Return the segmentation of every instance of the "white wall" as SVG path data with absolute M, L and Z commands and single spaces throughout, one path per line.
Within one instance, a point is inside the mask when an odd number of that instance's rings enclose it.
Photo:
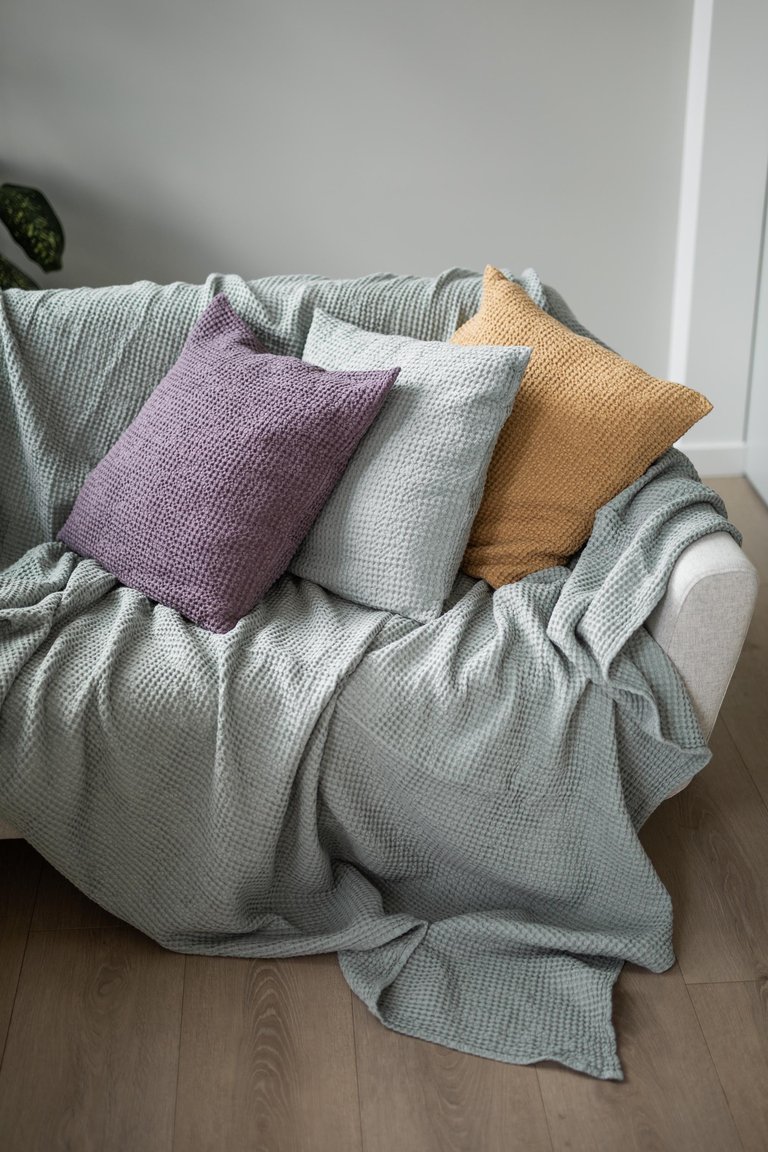
M 746 434 L 745 470 L 750 481 L 768 504 L 768 234 L 768 198 L 767 194 L 763 231 L 762 257 L 757 310 Z
M 210 271 L 234 271 L 250 277 L 281 271 L 310 271 L 339 276 L 384 269 L 431 274 L 453 264 L 479 268 L 489 261 L 519 270 L 530 264 L 563 292 L 583 321 L 617 349 L 658 375 L 666 372 L 692 0 L 324 0 L 218 0 L 19 0 L 4 7 L 0 39 L 1 179 L 40 185 L 66 222 L 65 270 L 44 283 L 101 284 L 143 278 L 201 280 Z
M 681 443 L 701 472 L 709 474 L 741 473 L 744 469 L 746 412 L 768 158 L 768 2 L 764 0 L 714 0 L 711 49 L 706 100 L 702 165 L 686 383 L 705 393 L 715 406 L 713 412 L 693 428 Z

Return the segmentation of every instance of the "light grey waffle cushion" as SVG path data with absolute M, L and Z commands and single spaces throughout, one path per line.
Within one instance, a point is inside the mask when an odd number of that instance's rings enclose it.
M 316 309 L 303 354 L 306 361 L 330 370 L 401 368 L 378 417 L 359 445 L 342 478 L 293 560 L 290 571 L 350 600 L 424 622 L 439 616 L 457 573 L 482 492 L 493 448 L 510 411 L 531 351 L 523 347 L 460 347 L 444 343 L 368 332 Z

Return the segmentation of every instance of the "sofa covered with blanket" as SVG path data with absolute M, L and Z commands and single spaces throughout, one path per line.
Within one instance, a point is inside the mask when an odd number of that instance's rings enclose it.
M 617 471 L 610 398 L 595 423 L 583 403 L 602 372 L 615 373 L 620 396 L 668 395 L 665 383 L 638 379 L 580 325 L 560 296 L 529 271 L 520 276 L 452 270 L 435 279 L 381 275 L 346 281 L 294 276 L 248 281 L 229 275 L 187 284 L 2 293 L 0 320 L 0 813 L 3 835 L 22 835 L 88 896 L 171 950 L 254 957 L 336 951 L 350 987 L 389 1027 L 484 1056 L 523 1064 L 549 1058 L 601 1078 L 622 1078 L 611 1020 L 611 990 L 625 959 L 660 972 L 673 963 L 670 900 L 636 837 L 646 817 L 708 762 L 707 741 L 751 616 L 757 580 L 717 495 L 701 483 L 689 461 L 646 419 L 646 460 Z M 349 373 L 366 373 L 377 390 L 340 460 L 323 470 L 322 497 L 304 502 L 293 539 L 280 512 L 256 553 L 256 565 L 272 547 L 274 564 L 256 583 L 241 579 L 253 532 L 240 530 L 224 564 L 217 544 L 178 565 L 159 564 L 153 536 L 136 560 L 133 536 L 147 531 L 146 502 L 157 501 L 155 524 L 172 533 L 185 478 L 198 464 L 177 452 L 169 473 L 141 470 L 162 414 L 160 385 L 190 349 L 191 332 L 221 343 L 221 323 L 260 365 L 287 358 L 300 388 L 328 388 L 344 407 Z M 551 370 L 580 381 L 585 451 L 574 455 L 566 426 L 541 449 L 540 407 L 554 401 Z M 196 548 L 217 518 L 200 505 L 183 546 Z M 224 498 L 253 479 L 241 456 L 220 486 Z M 509 339 L 504 310 L 510 292 L 526 339 Z M 239 438 L 243 418 L 228 395 L 226 442 Z M 335 451 L 343 414 L 333 408 L 322 433 Z M 498 531 L 527 541 L 513 560 L 499 543 Z M 581 497 L 593 481 L 606 498 L 589 514 Z M 513 468 L 528 454 L 536 471 L 523 483 Z M 302 461 L 292 457 L 270 508 Z M 412 448 L 409 421 L 420 424 L 422 448 Z M 234 600 L 210 606 L 227 580 Z M 205 407 L 199 441 L 218 414 Z M 244 385 L 237 401 L 254 407 Z M 207 476 L 222 477 L 216 457 Z

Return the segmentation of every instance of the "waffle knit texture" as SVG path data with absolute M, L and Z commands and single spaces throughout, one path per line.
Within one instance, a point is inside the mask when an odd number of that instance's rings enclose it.
M 395 363 L 401 367 L 382 412 L 361 443 L 340 482 L 291 563 L 291 571 L 345 597 L 375 608 L 384 608 L 422 622 L 438 617 L 455 579 L 480 500 L 493 448 L 511 407 L 530 353 L 528 348 L 456 348 L 447 343 L 367 332 L 316 309 L 304 351 L 304 358 L 327 369 L 383 369 Z
M 103 460 L 90 473 L 58 538 L 80 555 L 92 558 L 119 580 L 213 631 L 226 632 L 249 612 L 283 571 L 343 472 L 360 439 L 378 413 L 399 371 L 328 372 L 295 358 L 269 354 L 222 294 L 215 297 L 191 330 L 179 358 Z
M 222 290 L 273 351 L 301 350 L 315 302 L 368 326 L 407 324 L 407 334 L 444 340 L 478 306 L 480 277 L 452 272 L 434 281 L 380 277 L 338 283 L 295 277 L 248 284 L 230 276 L 205 284 L 3 294 L 0 298 L 0 538 L 8 566 L 0 575 L 0 811 L 51 863 L 93 899 L 171 949 L 197 953 L 265 957 L 338 950 L 348 983 L 385 1025 L 459 1049 L 520 1064 L 551 1058 L 598 1077 L 621 1078 L 611 1017 L 611 988 L 625 958 L 658 971 L 673 963 L 670 902 L 635 833 L 663 797 L 685 783 L 709 758 L 690 704 L 675 669 L 640 625 L 663 594 L 670 568 L 691 540 L 726 527 L 721 503 L 674 449 L 597 514 L 593 534 L 572 569 L 550 569 L 493 592 L 485 582 L 460 577 L 442 617 L 426 624 L 357 605 L 286 572 L 237 628 L 222 636 L 203 630 L 51 540 L 85 477 L 137 413 L 215 291 Z
M 712 407 L 705 397 L 689 388 L 650 376 L 596 341 L 575 333 L 534 303 L 520 286 L 509 281 L 498 269 L 486 268 L 480 311 L 456 331 L 451 341 L 459 345 L 524 344 L 533 348 L 513 413 L 496 444 L 482 500 L 462 563 L 463 571 L 497 588 L 541 569 L 565 563 L 588 539 L 597 509 L 633 481 Z
M 248 282 L 235 275 L 210 275 L 203 285 L 138 283 L 104 288 L 56 289 L 33 292 L 10 291 L 0 294 L 0 512 L 0 567 L 7 565 L 34 544 L 53 539 L 65 521 L 86 478 L 119 437 L 180 354 L 189 331 L 216 294 L 224 293 L 238 314 L 270 352 L 301 357 L 316 306 L 341 319 L 372 331 L 445 342 L 479 307 L 482 278 L 478 273 L 452 268 L 434 278 L 377 274 L 350 280 L 330 280 L 315 276 L 276 276 Z M 517 278 L 534 300 L 580 332 L 586 332 L 555 290 L 545 287 L 530 268 Z

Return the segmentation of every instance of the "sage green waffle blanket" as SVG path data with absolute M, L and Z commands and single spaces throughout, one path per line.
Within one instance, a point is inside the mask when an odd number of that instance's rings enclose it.
M 641 624 L 661 596 L 675 558 L 695 538 L 727 527 L 722 504 L 674 449 L 599 513 L 591 539 L 571 568 L 552 568 L 492 593 L 486 584 L 459 577 L 445 614 L 426 626 L 347 602 L 288 574 L 231 634 L 211 635 L 119 583 L 97 566 L 50 542 L 85 475 L 127 424 L 178 352 L 186 331 L 216 290 L 222 289 L 272 348 L 300 351 L 314 303 L 370 327 L 433 338 L 446 336 L 477 306 L 479 279 L 456 270 L 432 282 L 378 277 L 339 283 L 290 277 L 246 283 L 233 277 L 212 278 L 204 285 L 3 294 L 0 321 L 0 539 L 5 570 L 0 574 L 0 810 L 56 867 L 95 900 L 172 950 L 273 957 L 338 949 L 346 980 L 385 1024 L 407 1033 L 513 1063 L 552 1059 L 602 1078 L 622 1078 L 611 1020 L 611 988 L 625 959 L 660 972 L 673 963 L 670 902 L 635 834 L 657 804 L 704 765 L 709 756 L 679 677 Z M 531 294 L 544 291 L 533 273 L 523 278 Z M 574 322 L 553 294 L 548 306 Z

